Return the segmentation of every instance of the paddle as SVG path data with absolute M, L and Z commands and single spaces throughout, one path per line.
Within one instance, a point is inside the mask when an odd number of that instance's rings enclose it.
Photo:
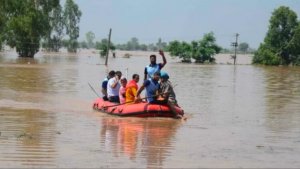
M 100 98 L 101 98 L 99 94 L 98 96 L 98 94 L 95 90 L 91 85 L 89 82 L 88 84 L 94 93 Z

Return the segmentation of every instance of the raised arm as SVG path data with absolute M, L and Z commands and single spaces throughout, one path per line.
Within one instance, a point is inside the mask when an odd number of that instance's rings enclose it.
M 166 57 L 165 56 L 163 50 L 159 50 L 159 54 L 162 56 L 163 62 L 161 66 L 162 69 L 167 63 Z
M 119 79 L 117 75 L 115 78 L 115 79 L 114 83 L 110 86 L 113 88 L 117 88 L 116 87 L 119 82 Z

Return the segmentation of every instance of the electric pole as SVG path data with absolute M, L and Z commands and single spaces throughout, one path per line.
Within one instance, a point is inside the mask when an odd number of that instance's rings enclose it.
M 238 38 L 239 34 L 237 33 L 235 34 L 236 38 L 236 41 L 231 43 L 231 47 L 232 45 L 235 49 L 235 52 L 233 56 L 232 56 L 234 60 L 234 66 L 236 64 L 236 60 L 237 56 L 236 56 L 238 44 Z
M 110 28 L 108 41 L 107 46 L 107 50 L 106 57 L 105 64 L 107 67 L 108 57 L 110 48 L 110 44 L 111 36 L 112 29 Z

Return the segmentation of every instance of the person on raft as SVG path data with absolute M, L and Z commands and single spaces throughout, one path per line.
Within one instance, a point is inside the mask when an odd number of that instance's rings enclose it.
M 122 76 L 120 80 L 121 86 L 119 90 L 119 96 L 120 104 L 124 104 L 126 101 L 126 89 L 127 81 L 126 77 Z
M 169 80 L 169 75 L 165 72 L 161 71 L 163 72 L 160 72 L 160 84 L 159 93 L 161 94 L 158 100 L 162 100 L 167 103 L 167 104 L 171 110 L 171 111 L 174 115 L 175 118 L 182 118 L 182 116 L 176 113 L 176 109 L 175 106 L 178 106 L 176 98 L 176 95 L 174 91 L 172 83 Z
M 113 78 L 109 79 L 107 86 L 107 90 L 108 100 L 111 102 L 120 103 L 119 96 L 119 90 L 121 86 L 119 82 L 120 78 L 121 78 L 122 74 L 120 71 L 116 71 L 115 76 Z
M 159 93 L 161 93 L 161 99 L 166 100 L 167 100 L 169 104 L 170 103 L 177 106 L 176 94 L 175 93 L 173 89 L 173 85 L 172 84 L 169 80 L 169 76 L 168 73 L 161 71 L 160 74 L 160 84 Z
M 138 84 L 137 84 L 139 81 L 139 75 L 137 74 L 133 74 L 132 79 L 132 80 L 127 83 L 126 88 L 126 95 L 125 93 L 126 103 L 129 104 L 134 103 L 135 99 L 136 94 L 137 96 Z
M 145 67 L 144 74 L 144 81 L 148 79 L 152 78 L 153 74 L 156 72 L 160 71 L 167 63 L 167 61 L 163 51 L 161 50 L 159 50 L 159 54 L 162 56 L 163 62 L 164 63 L 158 63 L 157 65 L 156 60 L 156 55 L 150 55 L 150 63 L 149 65 Z
M 104 101 L 108 101 L 107 90 L 107 86 L 109 79 L 113 78 L 115 75 L 115 71 L 111 70 L 108 75 L 102 82 L 102 89 L 101 91 L 103 95 L 103 97 L 102 97 Z
M 144 81 L 143 85 L 138 89 L 137 94 L 135 100 L 135 102 L 140 102 L 141 100 L 140 95 L 142 91 L 146 88 L 147 102 L 153 104 L 167 104 L 167 100 L 158 100 L 158 92 L 160 85 L 158 81 L 159 81 L 160 77 L 160 72 L 158 71 L 156 72 L 155 72 L 153 76 L 149 79 Z

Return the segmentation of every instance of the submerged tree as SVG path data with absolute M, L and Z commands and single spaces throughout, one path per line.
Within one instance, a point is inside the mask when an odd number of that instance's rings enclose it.
M 182 62 L 186 62 L 190 63 L 191 61 L 191 50 L 192 48 L 190 44 L 186 42 L 180 42 L 176 40 L 174 41 L 172 41 L 169 43 L 168 50 L 169 51 L 171 56 L 176 56 L 182 59 Z
M 203 39 L 198 42 L 198 45 L 194 44 L 193 47 L 193 57 L 196 61 L 198 63 L 203 63 L 206 61 L 210 62 L 214 62 L 215 59 L 213 57 L 214 55 L 219 53 L 221 51 L 221 47 L 218 46 L 215 42 L 216 40 L 213 33 L 211 32 L 212 33 L 205 34 L 203 38 Z M 197 42 L 192 42 L 195 43 Z
M 90 31 L 86 33 L 87 47 L 89 48 L 93 48 L 94 46 L 95 34 L 91 31 Z
M 297 64 L 297 60 L 299 60 L 299 55 L 300 53 L 298 49 L 299 45 L 299 40 L 296 39 L 299 38 L 299 23 L 297 20 L 297 14 L 293 11 L 289 9 L 289 7 L 282 6 L 273 11 L 270 21 L 269 29 L 263 43 L 260 46 L 253 59 L 253 63 L 263 64 L 270 65 L 277 65 L 281 64 L 282 65 Z
M 66 35 L 70 36 L 69 37 L 68 44 L 68 51 L 71 52 L 76 52 L 77 50 L 78 44 L 77 40 L 79 36 L 79 26 L 80 18 L 82 14 L 78 7 L 79 6 L 72 1 L 74 0 L 66 0 L 65 6 L 64 9 L 64 20 L 66 28 Z
M 168 50 L 170 52 L 171 56 L 177 56 L 182 59 L 183 62 L 191 62 L 192 57 L 198 63 L 210 62 L 214 62 L 214 60 L 213 56 L 221 51 L 221 47 L 218 46 L 215 42 L 216 40 L 212 32 L 211 33 L 205 34 L 203 38 L 204 39 L 202 39 L 198 41 L 192 41 L 191 44 L 190 44 L 186 42 L 173 41 L 169 43 Z
M 20 57 L 33 57 L 38 52 L 40 44 L 40 40 L 44 37 L 46 37 L 51 28 L 49 21 L 49 15 L 53 10 L 53 9 L 59 5 L 59 0 L 30 1 L 8 0 L 2 0 L 1 4 L 4 9 L 5 16 L 7 16 L 5 25 L 4 30 L 4 38 L 10 47 L 15 47 Z
M 106 39 L 102 39 L 101 42 L 96 42 L 96 49 L 100 50 L 100 56 L 103 57 L 107 54 L 108 50 L 107 46 L 108 44 L 108 40 Z M 113 43 L 111 41 L 110 43 L 110 50 L 114 50 L 116 49 Z
M 239 51 L 246 53 L 247 52 L 249 48 L 249 44 L 245 42 L 243 42 L 239 44 L 238 47 Z

